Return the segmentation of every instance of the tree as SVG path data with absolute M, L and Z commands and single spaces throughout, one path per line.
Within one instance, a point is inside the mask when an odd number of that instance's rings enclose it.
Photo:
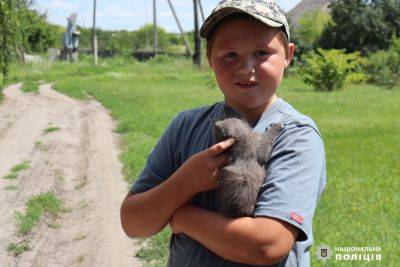
M 318 43 L 321 47 L 325 48 L 346 49 L 347 52 L 360 51 L 365 55 L 369 51 L 374 51 L 387 48 L 390 44 L 391 36 L 394 34 L 400 35 L 400 0 L 338 0 L 332 2 L 330 5 L 332 21 L 325 27 Z
M 26 27 L 25 30 L 25 36 L 23 36 L 23 43 L 27 52 L 39 53 L 46 52 L 48 48 L 54 46 L 56 42 L 57 38 L 56 39 L 57 34 L 56 29 L 46 22 L 46 14 L 38 14 L 36 11 L 30 10 L 28 11 L 29 15 L 23 18 Z
M 321 35 L 325 25 L 330 21 L 330 17 L 329 13 L 323 12 L 319 10 L 315 10 L 304 13 L 304 14 L 299 21 L 299 26 L 295 28 L 292 39 L 295 40 L 296 48 L 296 52 L 297 56 L 306 53 L 315 48 L 316 43 Z
M 153 49 L 152 46 L 154 38 L 153 33 L 152 35 L 153 29 L 153 24 L 147 24 L 143 26 L 136 32 L 136 36 L 135 41 L 133 45 L 134 49 L 139 49 L 146 50 Z M 158 39 L 158 46 L 160 50 L 165 50 L 165 49 L 168 45 L 169 38 L 167 32 L 161 27 L 157 27 Z
M 9 71 L 9 67 L 13 53 L 15 50 L 15 45 L 17 41 L 18 37 L 17 30 L 18 23 L 17 16 L 17 9 L 14 1 L 10 0 L 2 0 L 0 3 L 0 65 L 4 83 L 7 82 Z
M 3 76 L 3 80 L 6 81 L 8 76 L 10 62 L 15 55 L 19 55 L 22 60 L 25 51 L 40 53 L 45 51 L 56 43 L 58 31 L 58 27 L 50 25 L 46 20 L 47 16 L 46 14 L 41 14 L 33 8 L 34 0 L 0 0 L 0 65 Z

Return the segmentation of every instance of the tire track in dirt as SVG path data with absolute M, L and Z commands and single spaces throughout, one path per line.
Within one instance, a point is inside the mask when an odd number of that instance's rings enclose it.
M 31 168 L 20 172 L 18 178 L 13 180 L 0 179 L 0 266 L 140 266 L 139 260 L 134 256 L 139 244 L 124 235 L 119 222 L 119 206 L 127 191 L 127 185 L 123 180 L 119 159 L 118 137 L 113 131 L 114 125 L 107 111 L 96 101 L 81 101 L 72 99 L 51 89 L 51 85 L 41 85 L 39 94 L 24 94 L 19 91 L 20 85 L 14 85 L 4 89 L 5 99 L 0 108 L 0 177 L 5 176 L 13 165 L 29 159 Z M 26 237 L 17 237 L 14 215 L 14 211 L 24 211 L 26 201 L 32 196 L 50 190 L 54 191 L 68 210 L 57 218 L 43 218 L 35 229 Z M 7 244 L 19 242 L 25 238 L 29 240 L 31 249 L 16 257 L 6 251 Z M 59 126 L 60 130 L 44 134 L 44 128 Z M 4 190 L 5 185 L 18 186 L 17 190 Z

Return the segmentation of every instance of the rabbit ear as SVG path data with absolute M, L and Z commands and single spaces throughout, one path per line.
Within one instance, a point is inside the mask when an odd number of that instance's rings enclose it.
M 266 130 L 262 135 L 262 140 L 259 147 L 258 146 L 259 151 L 258 155 L 258 159 L 261 163 L 266 164 L 266 163 L 269 158 L 272 151 L 273 145 L 275 141 L 280 134 L 283 129 L 284 125 L 283 123 L 272 123 Z

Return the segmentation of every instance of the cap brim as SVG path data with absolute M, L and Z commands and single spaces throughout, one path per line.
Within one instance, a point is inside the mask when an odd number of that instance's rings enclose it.
M 208 17 L 207 19 L 202 26 L 200 30 L 200 36 L 203 38 L 207 38 L 207 37 L 210 33 L 216 24 L 217 24 L 222 20 L 228 16 L 237 13 L 244 13 L 249 15 L 250 16 L 271 27 L 281 27 L 285 25 L 283 24 L 275 21 L 256 14 L 250 13 L 247 11 L 239 8 L 233 7 L 226 7 L 220 9 Z

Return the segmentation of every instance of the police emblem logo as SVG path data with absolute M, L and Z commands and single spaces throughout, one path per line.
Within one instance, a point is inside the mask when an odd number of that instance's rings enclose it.
M 327 252 L 328 250 L 324 248 L 325 249 L 321 249 L 320 253 L 321 251 L 321 257 L 327 257 Z
M 331 250 L 329 246 L 328 246 L 322 245 L 324 246 L 319 246 L 317 249 L 317 258 L 321 260 L 326 260 L 330 259 L 332 252 L 331 254 Z

